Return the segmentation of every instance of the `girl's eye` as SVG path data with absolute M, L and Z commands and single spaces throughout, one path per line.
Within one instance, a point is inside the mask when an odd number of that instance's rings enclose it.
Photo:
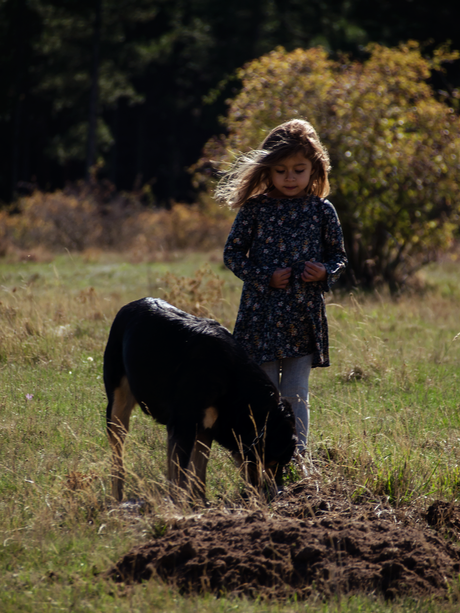
M 278 174 L 283 174 L 284 172 L 284 170 L 281 170 L 275 169 L 275 172 Z

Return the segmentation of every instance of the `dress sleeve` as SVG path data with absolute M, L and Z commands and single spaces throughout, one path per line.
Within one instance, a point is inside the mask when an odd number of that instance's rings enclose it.
M 237 277 L 244 281 L 254 285 L 256 290 L 263 293 L 268 290 L 270 281 L 276 266 L 271 267 L 257 262 L 251 256 L 250 251 L 257 232 L 257 210 L 258 208 L 256 203 L 246 203 L 239 211 L 235 219 L 224 248 L 224 263 Z
M 328 291 L 332 285 L 336 282 L 344 270 L 348 261 L 344 246 L 343 234 L 341 225 L 336 211 L 332 204 L 327 200 L 323 202 L 325 206 L 322 231 L 323 237 L 324 260 L 323 263 L 327 272 L 327 278 L 324 282 L 324 290 Z

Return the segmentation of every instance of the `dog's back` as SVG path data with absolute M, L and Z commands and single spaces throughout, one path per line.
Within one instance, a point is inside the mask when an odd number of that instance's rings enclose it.
M 104 380 L 108 395 L 119 386 L 123 377 L 127 377 L 132 393 L 143 411 L 165 425 L 171 417 L 171 407 L 182 399 L 196 406 L 209 406 L 217 397 L 226 393 L 232 377 L 232 367 L 236 364 L 241 351 L 230 333 L 222 326 L 213 320 L 197 318 L 176 308 L 161 299 L 145 298 L 124 306 L 117 315 L 112 326 L 104 356 Z

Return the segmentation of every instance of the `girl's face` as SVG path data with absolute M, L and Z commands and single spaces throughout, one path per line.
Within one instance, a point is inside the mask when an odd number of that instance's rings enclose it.
M 312 163 L 300 151 L 296 154 L 288 157 L 284 159 L 278 164 L 271 168 L 271 180 L 274 186 L 274 190 L 269 194 L 274 197 L 289 197 L 302 196 L 306 194 L 306 189 L 309 183 L 312 171 Z

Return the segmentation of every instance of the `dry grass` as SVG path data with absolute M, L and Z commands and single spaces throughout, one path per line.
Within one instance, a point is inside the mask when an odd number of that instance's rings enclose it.
M 258 603 L 186 599 L 154 582 L 121 595 L 96 576 L 133 545 L 164 532 L 170 522 L 189 509 L 171 506 L 166 497 L 164 429 L 136 411 L 126 450 L 127 496 L 143 503 L 114 508 L 109 497 L 109 455 L 104 422 L 105 401 L 101 375 L 103 349 L 113 317 L 122 304 L 145 295 L 165 297 L 189 311 L 212 316 L 230 326 L 236 314 L 240 284 L 217 264 L 203 266 L 204 257 L 194 256 L 166 264 L 128 263 L 117 255 L 63 256 L 50 262 L 0 262 L 0 386 L 0 569 L 1 611 L 50 610 L 50 606 L 76 610 L 164 610 L 185 611 L 268 610 Z M 424 274 L 432 289 L 424 294 L 401 297 L 397 302 L 386 296 L 331 296 L 328 312 L 330 326 L 332 368 L 314 370 L 311 380 L 312 422 L 309 463 L 314 476 L 325 484 L 340 483 L 353 499 L 386 497 L 393 506 L 414 505 L 425 508 L 433 499 L 457 500 L 460 492 L 460 414 L 457 388 L 460 347 L 458 312 L 458 271 L 448 263 Z M 242 485 L 226 451 L 215 446 L 210 463 L 208 492 L 213 508 L 267 504 L 254 497 L 244 504 L 238 496 Z M 386 611 L 385 606 L 358 599 L 342 605 L 344 611 Z M 273 611 L 301 610 L 300 605 L 291 605 L 273 604 Z M 311 611 L 336 611 L 336 605 L 316 603 Z

